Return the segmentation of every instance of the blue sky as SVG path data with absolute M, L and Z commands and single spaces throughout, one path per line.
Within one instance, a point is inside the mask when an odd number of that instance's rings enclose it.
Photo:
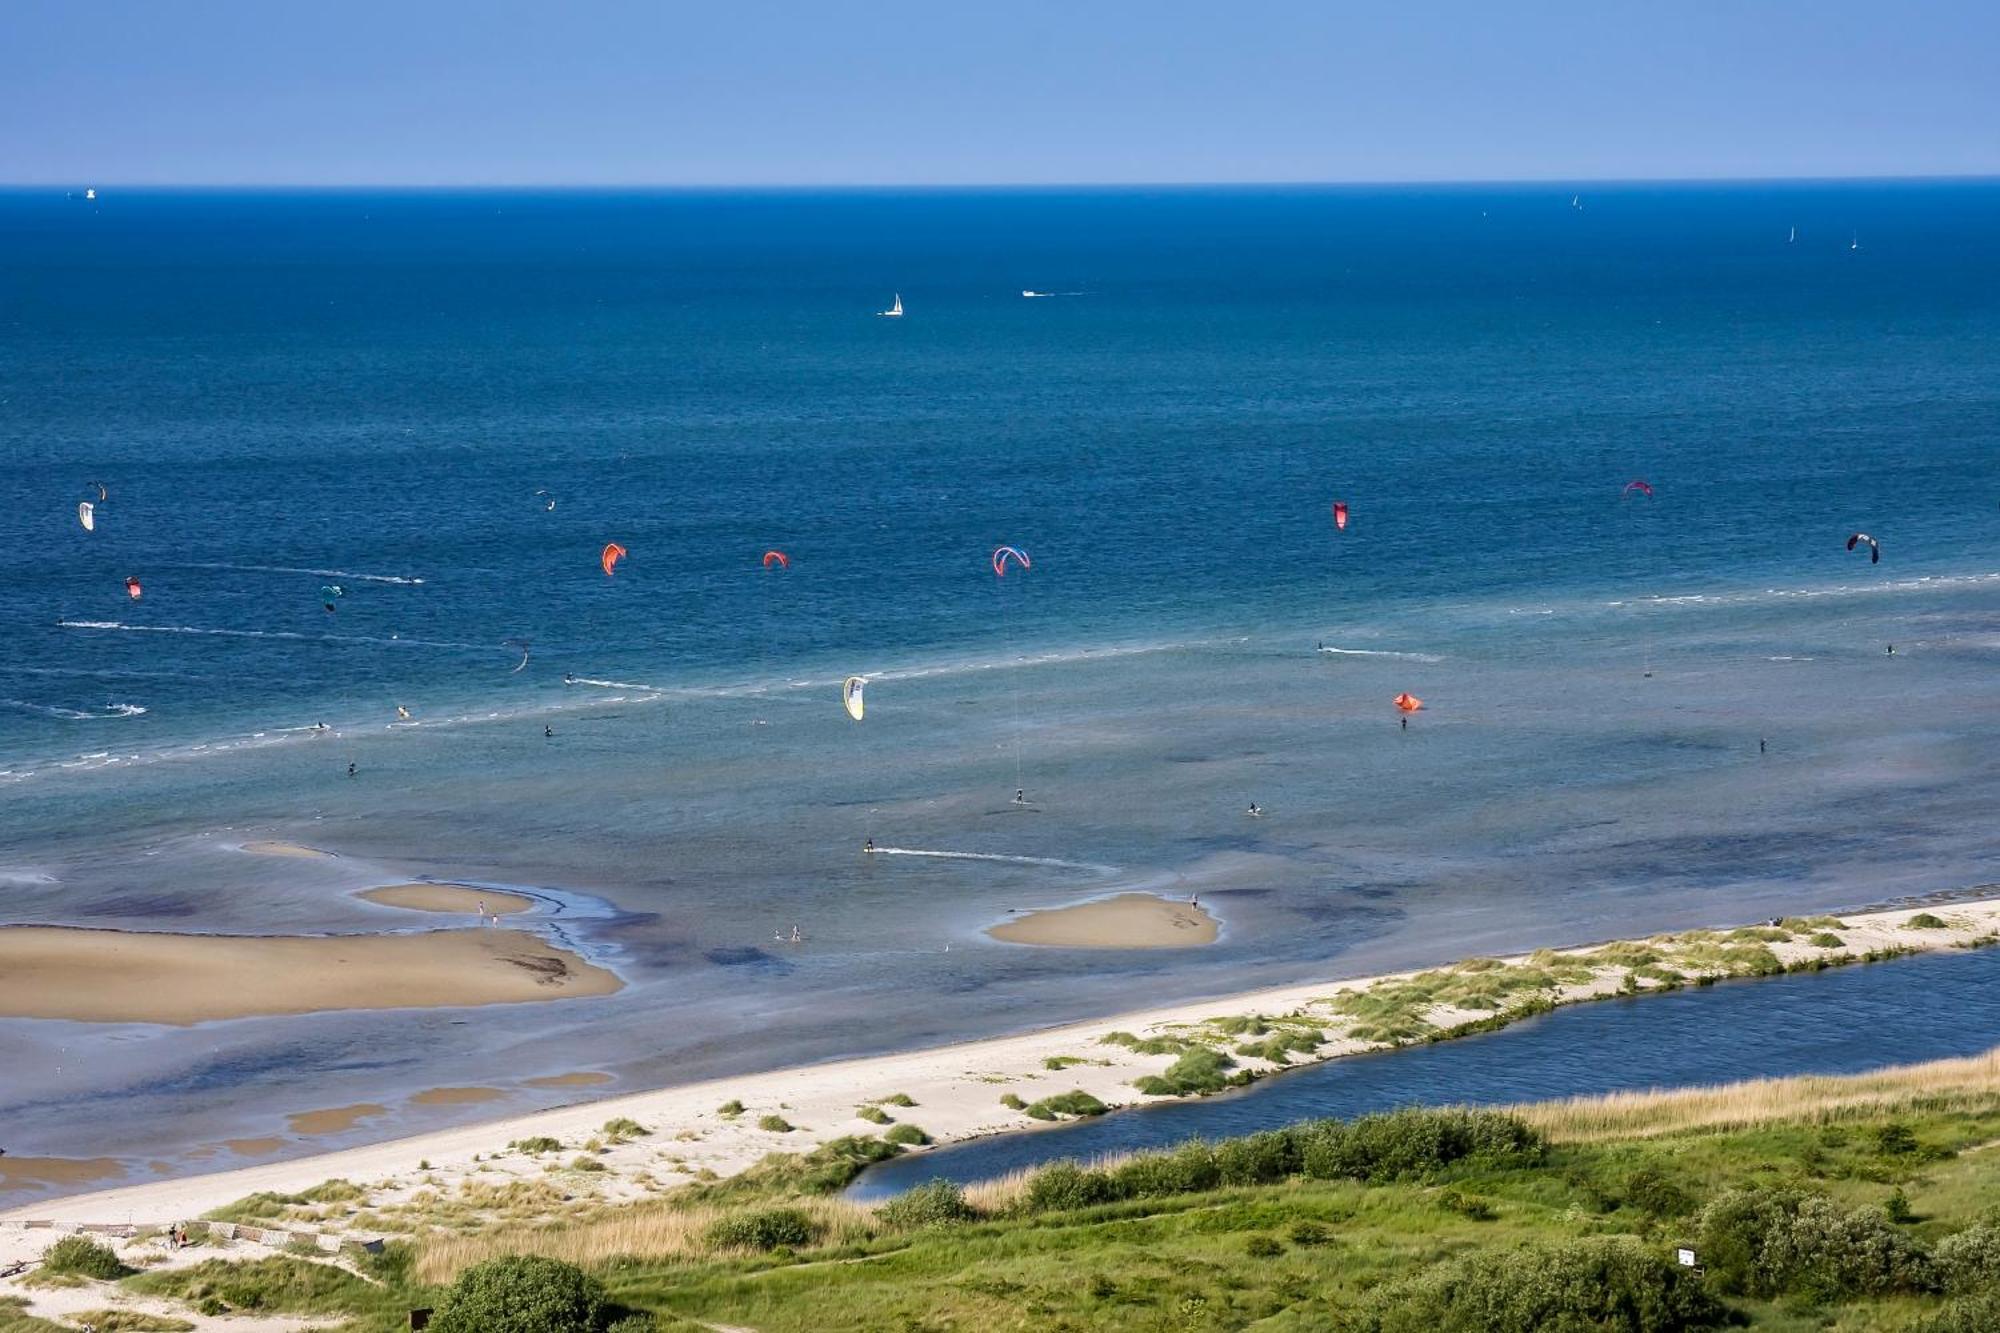
M 913 184 L 1682 178 L 2000 173 L 2000 4 L 1990 0 L 1735 0 L 1373 0 L 1147 0 L 868 3 L 378 0 L 5 0 L 0 5 L 0 181 L 68 184 Z

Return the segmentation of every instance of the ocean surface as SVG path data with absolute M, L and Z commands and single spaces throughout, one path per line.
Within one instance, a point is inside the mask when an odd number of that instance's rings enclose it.
M 0 921 L 245 933 L 433 928 L 349 892 L 414 876 L 548 890 L 567 906 L 563 935 L 631 983 L 601 1001 L 153 1027 L 0 1020 L 0 1118 L 10 1155 L 131 1156 L 190 1171 L 224 1138 L 284 1134 L 285 1113 L 372 1100 L 397 1113 L 332 1145 L 576 1096 L 520 1086 L 530 1076 L 601 1068 L 617 1090 L 987 1034 L 1266 984 L 1968 887 L 2000 876 L 2000 183 L 1695 187 L 761 193 L 0 192 Z M 1113 954 L 1004 946 L 981 933 L 1004 914 L 1133 887 L 1199 893 L 1225 927 L 1208 950 Z M 435 1085 L 501 1087 L 499 1103 L 415 1110 L 402 1097 Z M 244 855 L 248 839 L 290 839 L 341 853 L 335 862 Z M 869 676 L 864 723 L 839 706 L 845 675 Z M 861 856 L 865 840 L 977 858 Z M 1006 542 L 1033 562 L 996 580 L 989 557 Z M 1428 701 L 1404 731 L 1389 700 L 1405 689 Z

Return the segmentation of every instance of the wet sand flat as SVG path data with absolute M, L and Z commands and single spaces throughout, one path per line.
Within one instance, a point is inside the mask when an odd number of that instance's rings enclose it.
M 0 928 L 0 1016 L 176 1025 L 252 1016 L 350 1010 L 516 1003 L 609 994 L 624 985 L 616 975 L 527 933 L 496 929 L 443 931 L 414 935 L 299 937 L 212 936 L 27 926 Z
M 354 1105 L 292 1114 L 287 1119 L 288 1126 L 293 1133 L 309 1137 L 342 1133 L 354 1127 L 362 1121 L 385 1115 L 388 1109 L 381 1104 L 365 1103 Z
M 1211 944 L 1218 936 L 1218 921 L 1198 906 L 1142 893 L 1133 893 L 1068 907 L 1025 914 L 1019 918 L 990 928 L 987 934 L 1004 942 L 1042 946 L 1101 949 L 1152 949 L 1193 947 Z
M 616 1081 L 611 1074 L 592 1071 L 577 1071 L 563 1074 L 530 1078 L 523 1080 L 524 1086 L 546 1089 L 595 1086 Z
M 67 1189 L 117 1178 L 125 1173 L 125 1165 L 116 1158 L 77 1159 L 69 1158 L 0 1156 L 0 1195 L 12 1191 L 43 1191 L 52 1186 Z
M 508 915 L 532 910 L 535 901 L 519 895 L 447 884 L 411 883 L 364 890 L 355 896 L 382 905 L 424 912 L 475 915 L 484 906 L 486 915 Z
M 411 1098 L 411 1104 L 421 1106 L 449 1106 L 484 1103 L 501 1099 L 505 1094 L 500 1088 L 476 1087 L 448 1087 L 431 1089 L 417 1094 Z

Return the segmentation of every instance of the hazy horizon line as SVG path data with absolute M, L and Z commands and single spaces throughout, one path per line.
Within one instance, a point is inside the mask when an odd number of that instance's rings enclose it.
M 1749 185 L 1954 184 L 2000 182 L 2000 168 L 1991 172 L 1938 174 L 1646 176 L 1616 177 L 1530 176 L 1516 177 L 1222 180 L 1099 181 L 1080 180 L 963 182 L 829 181 L 825 182 L 453 181 L 422 183 L 387 181 L 109 181 L 33 179 L 0 181 L 0 191 L 17 192 L 53 190 L 347 192 L 352 191 L 461 192 L 571 192 L 686 193 L 732 191 L 785 193 L 818 191 L 895 192 L 1229 190 L 1266 190 L 1537 187 L 1592 188 Z

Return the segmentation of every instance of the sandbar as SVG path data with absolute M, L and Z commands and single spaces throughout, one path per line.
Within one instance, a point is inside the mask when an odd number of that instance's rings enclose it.
M 304 859 L 337 859 L 337 854 L 291 842 L 275 840 L 261 840 L 242 843 L 240 850 L 249 854 Z
M 514 914 L 532 910 L 536 903 L 531 899 L 515 894 L 477 889 L 452 884 L 409 883 L 363 890 L 355 896 L 381 905 L 424 912 L 475 915 L 483 905 L 488 916 Z
M 115 1158 L 74 1159 L 70 1158 L 0 1156 L 0 1194 L 12 1191 L 44 1191 L 52 1187 L 66 1189 L 117 1178 L 125 1174 L 126 1164 Z
M 526 932 L 496 929 L 445 930 L 419 934 L 286 937 L 196 935 L 35 926 L 0 927 L 0 1017 L 186 1025 L 210 1020 L 342 1010 L 485 1005 L 605 995 L 623 987 L 617 975 Z
M 1153 949 L 1198 947 L 1216 941 L 1219 922 L 1200 907 L 1144 893 L 1129 893 L 1062 908 L 1030 913 L 988 929 L 989 936 L 1006 942 L 1041 946 L 1098 949 Z

